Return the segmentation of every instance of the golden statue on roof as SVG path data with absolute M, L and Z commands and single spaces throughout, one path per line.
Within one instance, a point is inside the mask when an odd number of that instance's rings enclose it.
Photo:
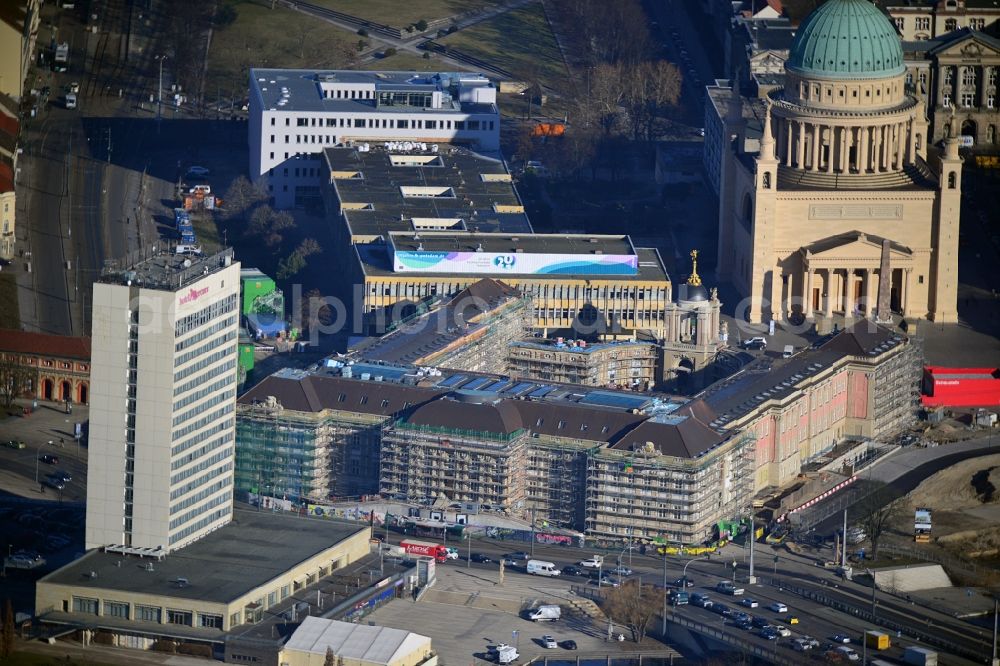
M 700 277 L 697 272 L 697 262 L 698 250 L 695 249 L 690 252 L 690 256 L 692 260 L 692 271 L 687 281 L 687 285 L 692 286 L 701 286 L 702 282 Z

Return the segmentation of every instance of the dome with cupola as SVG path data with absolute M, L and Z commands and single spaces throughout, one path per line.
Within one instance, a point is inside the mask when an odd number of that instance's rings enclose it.
M 804 20 L 793 41 L 786 67 L 789 72 L 805 78 L 838 79 L 875 79 L 902 75 L 905 70 L 899 36 L 888 17 L 868 0 L 829 0 Z

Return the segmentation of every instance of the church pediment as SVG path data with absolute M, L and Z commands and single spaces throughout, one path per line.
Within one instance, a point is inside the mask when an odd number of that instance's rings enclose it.
M 933 53 L 939 58 L 946 57 L 952 57 L 972 60 L 984 58 L 989 59 L 1000 57 L 1000 42 L 982 37 L 975 33 L 967 32 L 964 35 L 950 42 L 933 49 Z
M 802 247 L 801 251 L 812 261 L 851 259 L 855 261 L 862 260 L 872 260 L 877 261 L 881 258 L 883 238 L 857 231 L 824 238 Z M 890 256 L 892 260 L 910 259 L 913 253 L 911 249 L 903 245 L 890 240 Z

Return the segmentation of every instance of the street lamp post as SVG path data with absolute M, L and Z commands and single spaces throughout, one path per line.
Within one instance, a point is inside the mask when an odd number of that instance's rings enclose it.
M 687 578 L 686 573 L 687 567 L 691 564 L 696 561 L 703 560 L 707 560 L 710 558 L 707 556 L 693 558 L 686 563 L 682 571 L 682 589 L 686 591 L 687 585 Z
M 661 634 L 665 639 L 667 632 L 667 556 L 664 549 L 663 560 L 662 587 L 663 587 L 663 601 L 662 624 Z
M 747 581 L 750 586 L 756 584 L 756 579 L 754 571 L 754 543 L 756 539 L 755 521 L 752 513 L 751 515 L 749 541 L 750 539 L 749 558 L 749 572 Z
M 162 93 L 162 83 L 163 61 L 169 56 L 163 55 L 154 56 L 154 58 L 159 61 L 158 97 L 157 98 L 157 121 L 161 121 Z
M 467 568 L 471 568 L 471 532 L 466 525 L 467 547 Z
M 43 444 L 39 444 L 37 448 L 36 455 L 35 481 L 36 484 L 39 483 L 39 470 L 40 452 Z M 53 443 L 50 439 L 47 443 L 51 449 Z
M 870 576 L 871 580 L 872 588 L 871 611 L 872 615 L 872 620 L 875 621 L 876 607 L 876 593 L 877 589 L 874 570 L 870 569 L 866 569 L 866 573 Z

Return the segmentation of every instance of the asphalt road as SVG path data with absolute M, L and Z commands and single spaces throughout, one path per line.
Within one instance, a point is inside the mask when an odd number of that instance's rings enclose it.
M 832 571 L 816 566 L 815 559 L 832 559 L 832 553 L 817 552 L 811 557 L 794 556 L 785 549 L 759 544 L 755 549 L 757 585 L 745 586 L 746 594 L 761 603 L 758 609 L 749 609 L 738 605 L 738 600 L 715 592 L 715 585 L 722 580 L 732 580 L 735 561 L 737 582 L 745 581 L 748 573 L 748 551 L 737 546 L 728 546 L 722 555 L 707 561 L 673 557 L 666 558 L 666 579 L 669 583 L 680 577 L 686 564 L 688 577 L 696 584 L 692 591 L 707 592 L 713 600 L 752 614 L 783 622 L 793 633 L 792 637 L 771 641 L 740 629 L 718 614 L 690 606 L 676 609 L 677 613 L 768 650 L 779 650 L 788 658 L 795 658 L 790 646 L 795 637 L 808 634 L 825 644 L 837 632 L 848 633 L 860 653 L 859 638 L 866 629 L 884 629 L 887 625 L 904 627 L 901 645 L 925 645 L 919 638 L 928 632 L 957 646 L 954 652 L 937 646 L 942 653 L 950 653 L 949 663 L 962 664 L 982 663 L 963 655 L 989 655 L 988 640 L 981 635 L 982 629 L 929 608 L 915 605 L 881 592 L 877 593 L 876 624 L 864 619 L 863 614 L 871 610 L 871 588 L 858 583 L 841 581 Z M 486 571 L 499 569 L 497 562 L 501 554 L 530 549 L 528 543 L 473 540 L 470 552 L 486 554 L 495 560 L 488 564 L 468 563 L 469 542 L 448 544 L 459 549 L 461 560 L 447 564 Z M 664 558 L 626 552 L 622 560 L 635 571 L 630 578 L 658 586 L 664 579 Z M 590 555 L 591 551 L 559 546 L 535 545 L 533 558 L 555 562 L 560 567 L 574 563 Z M 789 607 L 789 613 L 779 616 L 764 607 L 774 601 L 781 601 Z M 621 551 L 604 554 L 609 567 L 615 566 Z M 389 541 L 396 542 L 405 537 L 391 532 Z M 788 625 L 788 617 L 793 615 L 800 620 L 798 624 Z M 846 611 L 830 608 L 831 601 L 840 604 Z M 886 655 L 900 656 L 903 649 L 897 648 Z M 586 578 L 579 578 L 575 582 L 590 587 Z M 508 570 L 513 575 L 522 575 L 516 570 Z

